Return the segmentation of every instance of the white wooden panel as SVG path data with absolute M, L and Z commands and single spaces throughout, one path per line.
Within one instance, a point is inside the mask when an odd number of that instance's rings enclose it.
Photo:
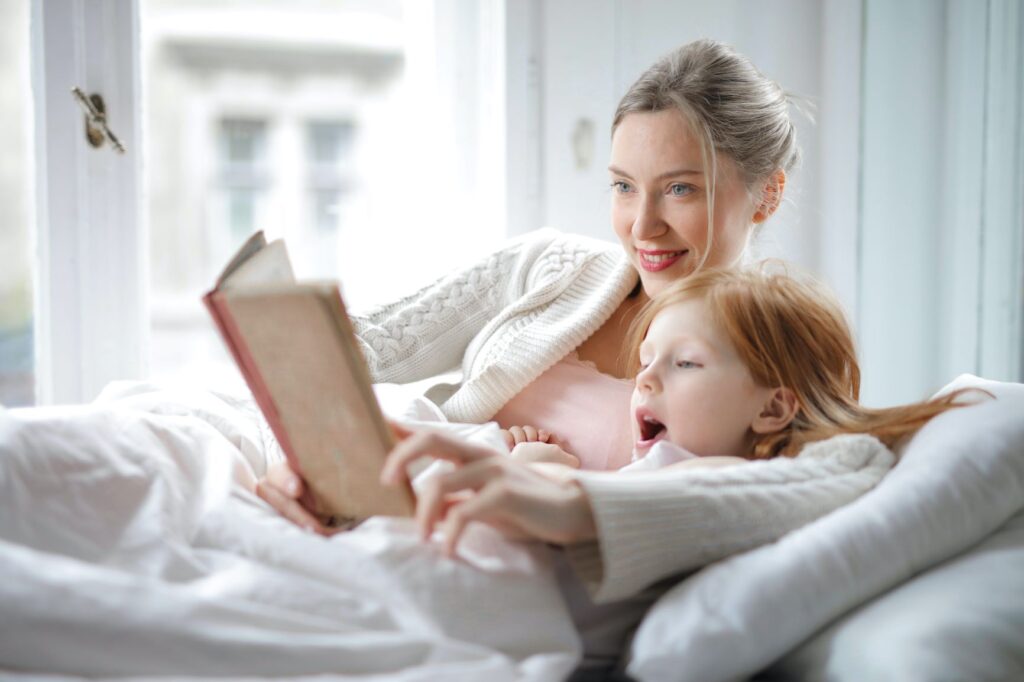
M 33 6 L 33 67 L 37 144 L 38 255 L 37 318 L 38 403 L 90 401 L 109 380 L 141 378 L 143 372 L 144 232 L 138 220 L 138 83 L 137 14 L 134 0 L 42 0 Z M 82 113 L 69 92 L 74 85 L 89 93 L 100 92 L 106 103 L 111 127 L 129 150 L 124 155 L 115 154 L 109 145 L 96 150 L 85 142 Z
M 936 189 L 941 187 L 942 73 L 945 23 L 942 10 L 927 0 L 915 0 L 901 3 L 868 2 L 865 24 L 864 125 L 863 151 L 860 316 L 860 340 L 863 377 L 862 400 L 870 406 L 915 401 L 936 387 L 937 341 L 935 335 L 938 301 L 935 295 L 944 264 L 939 261 L 939 224 L 942 217 Z
M 861 74 L 861 58 L 863 1 L 857 0 L 827 0 L 823 5 L 821 53 L 821 95 L 817 113 L 821 202 L 818 270 L 834 290 L 854 324 L 858 326 L 859 230 L 859 213 Z
M 607 165 L 610 152 L 610 125 L 619 94 L 615 87 L 616 52 L 615 43 L 616 1 L 598 0 L 584 4 L 567 0 L 555 0 L 543 3 L 543 44 L 544 66 L 542 96 L 544 109 L 543 132 L 544 222 L 561 230 L 614 240 L 610 227 Z M 592 160 L 586 167 L 578 168 L 573 151 L 573 133 L 585 120 L 591 123 Z
M 963 373 L 978 373 L 980 317 L 981 313 L 979 279 L 983 222 L 985 113 L 985 98 L 981 87 L 985 82 L 986 40 L 988 17 L 985 5 L 973 0 L 955 0 L 947 3 L 946 24 L 957 29 L 948 33 L 944 62 L 945 78 L 944 117 L 942 135 L 944 152 L 942 185 L 934 200 L 945 207 L 940 216 L 940 253 L 937 262 L 943 275 L 938 278 L 936 296 L 945 303 L 938 308 L 939 326 L 935 333 L 939 364 L 937 376 L 951 378 Z
M 987 378 L 1024 381 L 1024 236 L 1024 3 L 1019 0 L 990 0 L 985 131 L 984 200 L 983 204 L 984 228 L 981 258 L 981 290 L 982 310 L 979 370 Z
M 503 137 L 506 145 L 505 178 L 507 230 L 510 235 L 522 234 L 541 226 L 544 221 L 543 213 L 542 114 L 542 30 L 543 12 L 540 0 L 505 0 L 505 24 L 503 34 L 505 38 L 504 100 L 505 126 Z

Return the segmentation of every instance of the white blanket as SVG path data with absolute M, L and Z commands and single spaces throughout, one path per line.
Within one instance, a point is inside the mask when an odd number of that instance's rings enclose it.
M 506 542 L 486 527 L 471 528 L 457 561 L 419 543 L 410 521 L 374 519 L 355 531 L 326 539 L 304 532 L 271 512 L 250 491 L 266 460 L 267 445 L 251 402 L 199 391 L 152 391 L 143 386 L 116 386 L 92 406 L 0 411 L 0 671 L 20 679 L 40 674 L 94 676 L 266 676 L 296 678 L 319 673 L 318 679 L 463 680 L 561 679 L 579 660 L 579 641 L 559 593 L 547 548 Z

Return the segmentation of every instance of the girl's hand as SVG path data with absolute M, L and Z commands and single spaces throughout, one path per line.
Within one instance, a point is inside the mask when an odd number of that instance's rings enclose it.
M 510 450 L 521 444 L 528 443 L 549 443 L 557 445 L 560 443 L 559 439 L 554 435 L 545 430 L 536 428 L 532 426 L 513 426 L 508 429 L 502 429 L 501 433 L 505 440 Z
M 326 536 L 332 535 L 344 529 L 328 527 L 315 517 L 304 504 L 311 504 L 311 498 L 304 494 L 306 487 L 301 477 L 291 469 L 287 462 L 280 462 L 267 468 L 266 475 L 257 481 L 255 492 L 261 498 L 268 503 L 281 515 L 293 523 L 310 531 Z
M 577 469 L 581 467 L 579 458 L 563 449 L 559 445 L 540 442 L 529 442 L 516 445 L 512 450 L 510 457 L 523 462 L 558 464 Z
M 555 480 L 529 465 L 482 446 L 438 432 L 419 431 L 412 433 L 398 444 L 388 457 L 381 478 L 383 483 L 396 484 L 408 477 L 407 466 L 421 457 L 432 457 L 454 462 L 456 469 L 428 481 L 420 491 L 417 502 L 416 519 L 423 539 L 429 538 L 438 524 L 443 524 L 446 553 L 453 555 L 461 534 L 470 521 L 482 521 L 509 535 L 565 544 L 596 538 L 596 529 L 592 510 L 583 489 L 573 480 Z

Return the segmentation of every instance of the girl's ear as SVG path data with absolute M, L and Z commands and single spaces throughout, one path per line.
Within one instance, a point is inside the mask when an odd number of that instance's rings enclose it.
M 778 169 L 769 179 L 765 184 L 762 190 L 762 199 L 753 216 L 753 223 L 758 224 L 764 222 L 777 210 L 781 202 L 786 182 L 786 175 L 784 170 Z
M 781 431 L 789 425 L 795 417 L 799 409 L 799 401 L 795 392 L 787 387 L 779 387 L 772 390 L 761 411 L 755 418 L 751 426 L 754 432 L 760 434 L 769 434 Z

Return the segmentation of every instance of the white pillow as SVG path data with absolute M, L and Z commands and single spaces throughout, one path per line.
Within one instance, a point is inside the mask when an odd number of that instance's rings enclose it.
M 999 398 L 945 413 L 922 428 L 905 447 L 899 464 L 877 487 L 853 503 L 775 542 L 714 564 L 667 592 L 645 617 L 633 641 L 628 673 L 641 680 L 732 680 L 746 678 L 771 663 L 837 617 L 925 569 L 954 556 L 993 533 L 1024 506 L 1024 385 L 990 382 L 965 375 L 945 389 L 980 385 Z
M 844 616 L 771 667 L 767 677 L 776 679 L 825 680 L 832 682 L 900 682 L 914 679 L 935 682 L 974 680 L 1024 680 L 1024 511 L 979 545 L 917 577 Z

